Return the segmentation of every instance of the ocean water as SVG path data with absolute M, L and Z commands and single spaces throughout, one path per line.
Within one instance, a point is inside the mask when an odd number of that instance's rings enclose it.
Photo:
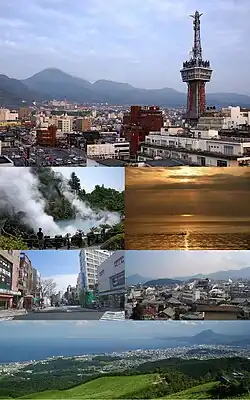
M 157 250 L 229 250 L 246 250 L 250 249 L 250 225 L 246 224 L 229 223 L 225 224 L 206 223 L 201 225 L 189 224 L 191 225 L 186 224 L 182 226 L 175 224 L 167 224 L 158 227 L 152 231 L 145 223 L 145 234 L 143 231 L 143 226 L 140 227 L 137 232 L 134 231 L 132 226 L 127 225 L 125 228 L 125 248 L 128 250 Z
M 197 233 L 193 232 L 187 237 L 176 234 L 156 234 L 134 235 L 130 235 L 126 237 L 125 246 L 125 250 L 250 250 L 250 234 L 231 233 L 225 234 Z
M 13 339 L 2 338 L 0 342 L 0 363 L 19 362 L 33 360 L 42 360 L 48 357 L 57 356 L 75 356 L 79 355 L 118 352 L 140 349 L 148 349 L 169 348 L 179 346 L 181 342 L 164 340 L 134 339 L 95 339 L 69 338 L 67 339 L 55 338 L 48 340 L 41 338 L 24 338 L 13 341 Z

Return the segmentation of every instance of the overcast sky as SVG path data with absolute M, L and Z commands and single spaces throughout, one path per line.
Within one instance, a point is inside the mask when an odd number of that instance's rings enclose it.
M 250 221 L 250 172 L 249 168 L 220 168 L 183 167 L 179 168 L 126 168 L 126 214 L 127 228 L 134 232 L 150 224 L 156 228 L 163 226 L 166 231 L 168 228 L 168 224 L 178 223 L 179 225 L 206 222 L 217 222 L 228 221 L 232 223 L 234 221 Z
M 185 92 L 185 86 L 181 81 L 179 71 L 183 61 L 189 57 L 193 39 L 192 22 L 189 16 L 197 9 L 204 14 L 201 18 L 202 42 L 204 58 L 211 61 L 214 72 L 212 81 L 208 86 L 208 91 L 224 91 L 250 94 L 250 77 L 249 72 L 250 56 L 249 47 L 250 25 L 250 0 L 244 0 L 115 0 L 76 0 L 72 2 L 68 0 L 10 0 L 1 2 L 0 26 L 1 30 L 0 49 L 0 57 L 1 73 L 20 79 L 25 78 L 43 69 L 50 67 L 57 67 L 68 73 L 93 81 L 100 79 L 108 79 L 131 83 L 135 86 L 148 88 L 171 87 Z
M 143 277 L 150 278 L 169 278 L 186 276 L 190 276 L 198 274 L 207 274 L 219 271 L 235 270 L 247 267 L 250 267 L 250 251 L 163 251 L 159 250 L 133 251 L 126 251 L 125 259 L 126 271 L 126 276 L 137 274 Z
M 40 273 L 42 279 L 52 279 L 56 282 L 57 286 L 57 291 L 61 291 L 65 292 L 67 285 L 76 286 L 78 273 L 80 272 L 79 250 L 73 250 L 67 251 L 62 250 L 60 251 L 54 250 L 40 251 L 32 250 L 30 251 L 24 251 L 28 256 L 32 262 L 32 266 L 37 269 Z
M 54 171 L 62 173 L 68 180 L 74 171 L 81 181 L 81 185 L 87 192 L 91 192 L 95 187 L 97 185 L 103 185 L 108 188 L 112 188 L 123 192 L 125 183 L 124 184 L 125 174 L 123 166 L 119 168 L 113 167 L 106 167 L 100 168 L 92 167 L 84 168 L 80 167 L 76 168 L 72 167 L 53 167 Z
M 53 338 L 73 338 L 109 339 L 125 338 L 125 340 L 130 339 L 155 339 L 165 337 L 193 335 L 207 329 L 212 329 L 215 333 L 238 334 L 245 334 L 249 332 L 250 321 L 206 321 L 202 322 L 198 321 L 159 321 L 150 322 L 142 321 L 138 322 L 126 321 L 88 321 L 19 321 L 1 322 L 0 327 L 0 335 L 1 339 L 5 339 L 3 346 L 7 339 L 16 341 L 29 338 L 33 339 L 40 338 L 48 341 Z

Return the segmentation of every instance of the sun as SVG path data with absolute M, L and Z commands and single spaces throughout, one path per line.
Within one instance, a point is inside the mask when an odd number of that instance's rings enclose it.
M 193 181 L 192 179 L 188 178 L 183 178 L 179 179 L 179 182 L 182 183 L 187 183 Z

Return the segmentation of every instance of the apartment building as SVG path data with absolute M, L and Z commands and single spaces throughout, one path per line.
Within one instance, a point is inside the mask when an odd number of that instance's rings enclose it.
M 111 256 L 112 252 L 105 250 L 85 250 L 81 250 L 79 255 L 80 267 L 80 277 L 78 281 L 78 285 L 80 283 L 81 291 L 86 292 L 96 289 L 98 282 L 98 267 L 107 259 Z
M 32 293 L 33 289 L 33 269 L 31 261 L 27 255 L 23 252 L 21 252 L 20 255 L 19 278 L 18 276 L 18 288 L 19 292 L 21 292 L 23 304 L 23 307 L 27 309 L 31 309 L 33 306 L 33 301 L 34 297 Z
M 0 120 L 1 122 L 10 121 L 14 121 L 18 120 L 18 112 L 17 112 L 14 110 L 12 111 L 8 109 L 2 108 L 0 108 Z
M 90 131 L 92 127 L 92 119 L 90 118 L 84 117 L 86 118 L 77 118 L 75 121 L 75 127 L 77 131 L 81 131 L 82 132 L 86 131 Z
M 63 116 L 57 120 L 57 124 L 58 130 L 59 130 L 63 133 L 69 133 L 73 131 L 73 118 L 71 117 Z
M 16 250 L 0 250 L 0 309 L 5 309 L 10 308 L 17 305 L 21 294 L 18 289 L 19 260 L 20 255 L 20 251 Z
M 182 293 L 181 294 L 180 298 L 182 302 L 189 305 L 194 303 L 198 300 L 200 299 L 200 291 L 198 290 L 195 290 L 191 291 L 186 291 Z

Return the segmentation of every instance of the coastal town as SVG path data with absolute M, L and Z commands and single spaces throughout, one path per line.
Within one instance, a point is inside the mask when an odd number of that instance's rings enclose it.
M 230 279 L 226 280 L 214 280 L 207 278 L 199 278 L 181 282 L 169 279 L 161 279 L 154 281 L 127 287 L 125 307 L 126 318 L 130 319 L 155 320 L 240 320 L 250 320 L 250 279 L 238 279 L 234 281 Z

